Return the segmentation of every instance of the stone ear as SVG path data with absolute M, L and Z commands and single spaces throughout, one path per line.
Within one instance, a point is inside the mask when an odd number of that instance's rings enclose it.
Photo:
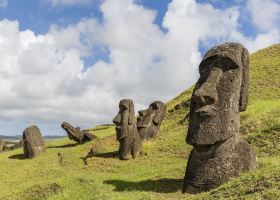
M 241 112 L 246 110 L 247 108 L 248 103 L 249 83 L 249 54 L 247 49 L 243 47 L 242 54 L 242 80 L 240 92 L 239 110 Z
M 129 114 L 128 123 L 131 125 L 133 123 L 135 111 L 134 110 L 134 105 L 132 101 L 130 101 L 129 104 L 129 108 L 128 112 L 129 110 Z
M 156 125 L 160 123 L 162 123 L 160 122 L 164 119 L 167 108 L 167 107 L 164 103 L 160 108 L 159 112 L 155 115 L 153 121 Z

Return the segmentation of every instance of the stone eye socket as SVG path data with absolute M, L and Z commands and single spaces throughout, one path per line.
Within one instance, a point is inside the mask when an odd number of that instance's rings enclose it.
M 145 111 L 141 110 L 137 113 L 139 113 L 139 116 L 142 116 L 140 117 L 144 116 L 144 112 Z
M 128 109 L 123 105 L 121 105 L 120 108 L 121 111 L 126 111 Z
M 157 104 L 152 104 L 151 107 L 153 110 L 158 110 L 158 108 Z

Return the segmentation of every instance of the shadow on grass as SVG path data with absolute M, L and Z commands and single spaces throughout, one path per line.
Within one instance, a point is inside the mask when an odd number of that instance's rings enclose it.
M 104 183 L 114 185 L 115 187 L 114 191 L 122 192 L 125 191 L 144 191 L 148 192 L 148 191 L 160 193 L 174 193 L 181 190 L 182 186 L 182 179 L 171 179 L 165 178 L 163 179 L 151 180 L 151 179 L 143 181 L 136 182 L 132 182 L 120 180 L 105 180 Z
M 12 155 L 7 158 L 12 159 L 24 160 L 25 159 L 24 154 L 15 154 L 17 155 Z
M 108 158 L 114 158 L 118 157 L 118 151 L 113 151 L 113 152 L 99 153 L 93 155 L 93 157 Z
M 57 146 L 50 146 L 46 148 L 67 148 L 74 147 L 80 145 L 84 144 L 83 143 L 79 144 L 81 143 L 76 143 L 72 144 L 68 144 Z

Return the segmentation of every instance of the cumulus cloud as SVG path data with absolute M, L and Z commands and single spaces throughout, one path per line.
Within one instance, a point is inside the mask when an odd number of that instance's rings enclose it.
M 35 123 L 39 125 L 45 134 L 58 134 L 59 124 L 64 120 L 84 128 L 103 123 L 109 123 L 118 110 L 118 101 L 123 98 L 130 98 L 134 100 L 137 109 L 142 109 L 155 100 L 167 101 L 194 83 L 198 77 L 197 68 L 202 56 L 199 48 L 201 44 L 208 46 L 228 40 L 244 42 L 251 49 L 261 48 L 274 42 L 271 38 L 279 38 L 279 32 L 275 30 L 268 31 L 254 38 L 248 38 L 238 31 L 240 13 L 237 7 L 218 9 L 209 4 L 200 4 L 193 0 L 173 0 L 169 5 L 162 24 L 167 31 L 163 32 L 154 22 L 157 13 L 137 4 L 132 0 L 105 0 L 100 7 L 103 17 L 102 23 L 94 19 L 84 19 L 77 23 L 64 28 L 53 25 L 47 34 L 41 35 L 36 35 L 31 30 L 19 31 L 19 23 L 15 21 L 4 20 L 0 21 L 0 89 L 1 93 L 0 104 L 0 133 L 9 133 L 18 134 L 25 126 Z M 107 49 L 109 61 L 100 60 L 90 66 L 85 65 L 84 58 L 95 55 L 96 50 Z
M 8 0 L 0 0 L 0 8 L 5 8 L 8 4 Z
M 280 2 L 277 0 L 248 0 L 247 3 L 247 8 L 250 12 L 252 21 L 259 29 L 264 31 L 268 31 L 275 28 L 275 27 L 279 26 L 280 22 Z

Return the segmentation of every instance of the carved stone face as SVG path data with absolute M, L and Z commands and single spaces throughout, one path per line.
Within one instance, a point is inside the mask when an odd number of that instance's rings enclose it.
M 141 150 L 141 145 L 142 145 L 140 137 L 137 130 L 136 121 L 134 118 L 134 113 L 135 115 L 133 101 L 129 99 L 125 99 L 120 101 L 119 106 L 119 111 L 118 113 L 113 120 L 113 122 L 116 126 L 116 130 L 117 138 L 120 144 L 119 149 L 119 155 L 120 159 L 126 160 L 132 158 L 130 157 L 135 158 L 140 154 Z
M 151 104 L 150 105 L 148 109 L 144 110 L 141 110 L 137 113 L 139 113 L 139 117 L 137 119 L 137 126 L 139 133 L 139 134 L 142 139 L 147 138 L 153 137 L 158 133 L 160 125 L 166 113 L 166 106 L 163 102 L 157 101 L 156 101 Z
M 116 126 L 117 138 L 119 140 L 130 135 L 131 134 L 130 127 L 131 126 L 135 123 L 134 116 L 135 112 L 134 111 L 134 105 L 132 100 L 128 99 L 124 99 L 120 101 L 119 106 L 119 111 L 118 113 L 113 120 L 113 122 Z
M 239 132 L 240 124 L 240 117 L 239 112 L 245 110 L 247 105 L 248 75 L 248 51 L 238 44 L 232 43 L 231 44 L 223 45 L 210 50 L 203 59 L 199 67 L 200 77 L 196 85 L 192 95 L 191 102 L 189 126 L 187 140 L 188 143 L 194 145 L 210 145 L 222 141 L 224 141 L 233 136 L 234 134 Z

